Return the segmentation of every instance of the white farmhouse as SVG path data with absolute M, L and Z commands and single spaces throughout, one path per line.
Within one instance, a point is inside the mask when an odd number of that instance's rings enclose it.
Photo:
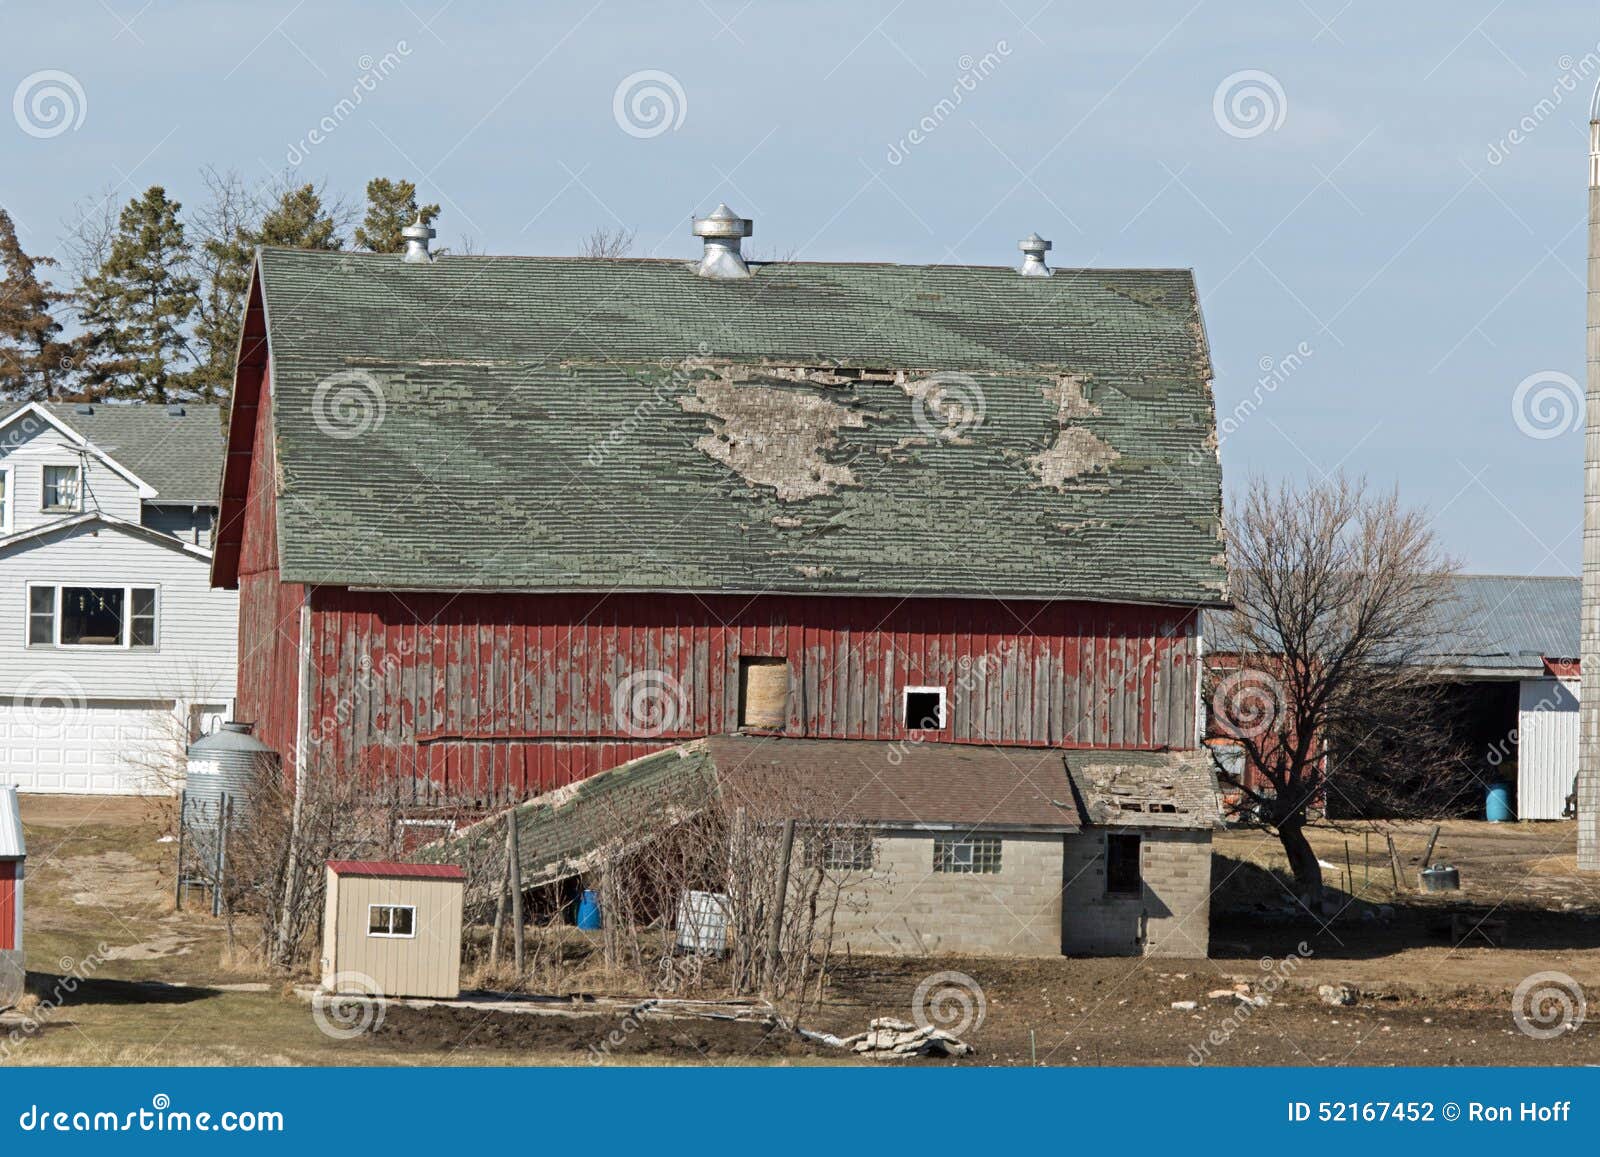
M 0 783 L 33 792 L 147 794 L 168 791 L 185 743 L 232 712 L 237 664 L 237 594 L 210 588 L 210 533 L 216 515 L 223 445 L 219 412 L 209 405 L 29 404 L 0 419 Z

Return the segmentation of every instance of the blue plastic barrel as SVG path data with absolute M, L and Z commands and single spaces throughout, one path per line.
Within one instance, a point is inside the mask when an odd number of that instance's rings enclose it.
M 592 890 L 584 890 L 581 895 L 576 914 L 576 927 L 581 930 L 600 930 L 602 926 L 602 920 L 600 906 L 597 893 Z
M 1490 822 L 1511 822 L 1515 819 L 1511 801 L 1511 789 L 1509 783 L 1497 782 L 1489 785 L 1486 796 L 1485 809 L 1486 820 Z

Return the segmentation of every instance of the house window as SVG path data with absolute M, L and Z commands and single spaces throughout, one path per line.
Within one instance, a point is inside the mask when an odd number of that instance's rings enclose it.
M 400 938 L 411 938 L 415 936 L 414 926 L 415 906 L 387 905 L 369 905 L 369 937 Z
M 789 671 L 787 659 L 763 657 L 741 657 L 739 661 L 739 702 L 738 725 L 743 728 L 779 730 L 784 729 L 788 713 Z
M 808 867 L 819 867 L 826 871 L 869 871 L 874 867 L 876 847 L 872 832 L 865 830 L 849 830 L 815 835 L 806 842 L 806 861 Z
M 908 687 L 904 689 L 903 708 L 903 726 L 909 730 L 939 730 L 945 727 L 945 689 L 941 687 Z
M 1108 834 L 1106 838 L 1106 890 L 1108 894 L 1131 895 L 1142 895 L 1143 887 L 1140 861 L 1141 853 L 1141 837 L 1136 834 Z
M 81 491 L 81 472 L 79 466 L 59 466 L 45 465 L 43 469 L 43 487 L 42 510 L 49 512 L 72 512 L 80 509 Z
M 155 587 L 32 585 L 28 591 L 28 646 L 47 646 L 153 648 L 158 644 L 158 595 Z
M 10 479 L 10 468 L 0 468 L 0 533 L 9 533 L 12 529 L 12 520 L 11 513 L 12 505 Z
M 1001 871 L 1001 839 L 997 837 L 941 837 L 934 840 L 933 871 L 942 873 L 993 874 Z

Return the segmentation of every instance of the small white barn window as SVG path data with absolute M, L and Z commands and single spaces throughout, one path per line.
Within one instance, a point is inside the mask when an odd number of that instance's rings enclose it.
M 79 466 L 47 465 L 43 467 L 42 510 L 49 512 L 75 512 L 81 508 L 81 471 Z
M 934 872 L 968 874 L 992 874 L 1000 872 L 1002 842 L 999 837 L 937 837 L 934 842 L 933 867 Z
M 906 730 L 940 730 L 946 726 L 946 699 L 945 688 L 940 686 L 913 686 L 904 688 L 902 720 Z
M 410 938 L 415 936 L 415 906 L 369 904 L 368 935 L 372 937 Z

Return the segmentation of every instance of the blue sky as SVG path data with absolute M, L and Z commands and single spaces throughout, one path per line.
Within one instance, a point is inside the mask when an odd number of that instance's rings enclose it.
M 1373 3 L 1366 0 L 1104 4 L 1010 0 L 968 5 L 916 1 L 489 3 L 10 3 L 0 96 L 13 95 L 11 119 L 0 117 L 0 195 L 33 252 L 56 253 L 76 203 L 110 189 L 122 200 L 153 182 L 192 202 L 205 164 L 265 180 L 288 166 L 355 199 L 371 175 L 414 177 L 443 210 L 440 241 L 502 253 L 571 253 L 597 225 L 635 228 L 637 254 L 691 256 L 688 217 L 725 200 L 757 222 L 750 252 L 807 259 L 1015 263 L 1017 239 L 1036 229 L 1054 241 L 1057 265 L 1194 267 L 1201 288 L 1221 414 L 1237 416 L 1222 451 L 1230 486 L 1253 474 L 1299 476 L 1343 466 L 1431 510 L 1444 545 L 1477 572 L 1573 574 L 1579 563 L 1582 453 L 1572 389 L 1582 381 L 1587 98 L 1600 74 L 1600 23 L 1591 4 Z

